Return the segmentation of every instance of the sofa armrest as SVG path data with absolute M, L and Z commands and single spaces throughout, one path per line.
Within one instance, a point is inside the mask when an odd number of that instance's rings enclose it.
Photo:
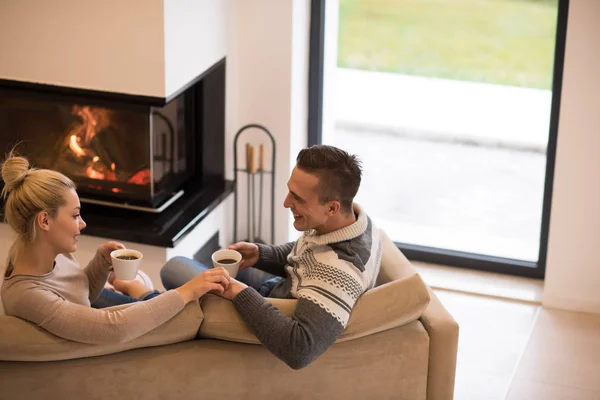
M 428 306 L 425 310 L 420 319 L 422 323 L 429 335 L 430 339 L 429 369 L 427 383 L 427 400 L 453 400 L 457 356 L 459 327 L 457 323 L 447 310 L 444 307 L 437 296 L 430 289 L 430 301 Z

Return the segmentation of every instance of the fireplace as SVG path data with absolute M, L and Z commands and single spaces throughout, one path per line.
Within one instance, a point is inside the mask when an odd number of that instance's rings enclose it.
M 152 98 L 8 81 L 0 81 L 0 151 L 5 152 L 17 144 L 17 153 L 28 157 L 35 166 L 58 170 L 71 178 L 77 185 L 81 201 L 111 206 L 127 207 L 142 211 L 161 212 L 187 191 L 200 191 L 212 181 L 224 179 L 224 120 L 225 60 L 223 59 L 170 98 L 162 101 Z

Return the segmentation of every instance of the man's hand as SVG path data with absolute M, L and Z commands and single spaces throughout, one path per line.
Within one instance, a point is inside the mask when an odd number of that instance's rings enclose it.
M 230 278 L 229 285 L 227 289 L 221 293 L 219 295 L 227 299 L 232 300 L 242 291 L 248 287 L 247 285 L 233 278 Z
M 239 267 L 239 271 L 240 270 L 253 266 L 258 262 L 259 256 L 259 249 L 257 245 L 253 243 L 243 242 L 239 242 L 229 246 L 228 248 L 234 250 L 238 251 L 243 257 Z
M 126 247 L 121 243 L 114 241 L 109 241 L 99 246 L 97 250 L 103 257 L 108 264 L 112 266 L 112 260 L 110 256 L 110 253 L 115 250 L 121 249 L 125 249 Z

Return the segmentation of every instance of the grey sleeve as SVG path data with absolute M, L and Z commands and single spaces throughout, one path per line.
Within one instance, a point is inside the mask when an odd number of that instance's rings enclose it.
M 343 325 L 319 306 L 306 299 L 299 299 L 296 309 L 292 317 L 286 316 L 253 289 L 247 288 L 238 294 L 233 301 L 238 312 L 247 325 L 267 349 L 293 369 L 300 369 L 307 366 L 330 347 L 334 343 L 344 330 Z
M 261 270 L 274 275 L 285 277 L 285 272 L 284 268 L 287 264 L 287 257 L 293 250 L 295 242 L 290 242 L 283 245 L 276 246 L 260 244 L 256 244 L 259 248 L 259 259 L 257 263 L 254 267 Z

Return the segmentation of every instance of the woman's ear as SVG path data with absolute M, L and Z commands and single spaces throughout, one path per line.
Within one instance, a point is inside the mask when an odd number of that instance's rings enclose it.
M 37 225 L 44 231 L 48 231 L 50 227 L 50 218 L 48 213 L 44 211 L 41 212 L 37 214 L 36 221 Z

